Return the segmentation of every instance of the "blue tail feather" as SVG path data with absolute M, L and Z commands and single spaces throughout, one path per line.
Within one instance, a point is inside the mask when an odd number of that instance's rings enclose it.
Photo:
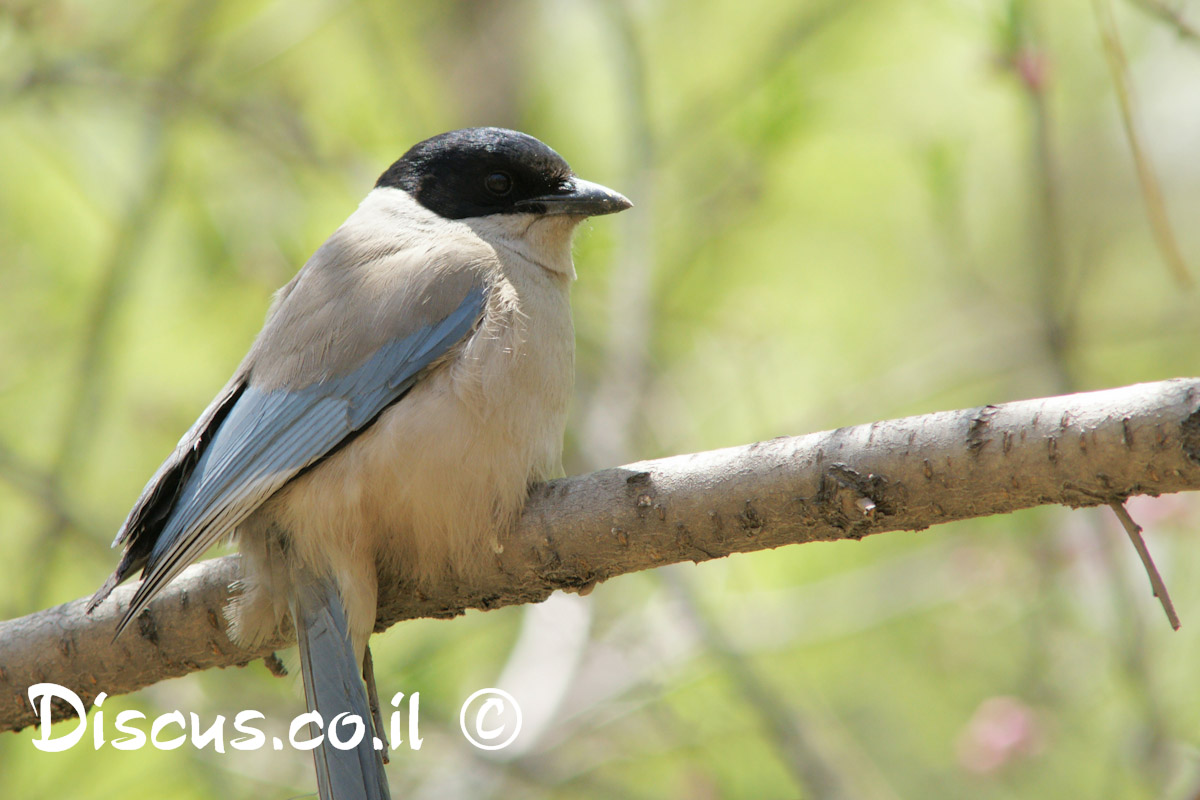
M 309 710 L 320 713 L 324 726 L 325 740 L 314 751 L 320 800 L 389 800 L 390 795 L 382 761 L 382 751 L 374 748 L 375 736 L 365 688 L 361 677 L 357 658 L 350 640 L 344 607 L 333 581 L 311 578 L 296 580 L 292 611 L 297 633 L 305 692 Z M 358 746 L 351 750 L 341 750 L 329 742 L 329 728 L 335 717 L 344 712 L 357 716 L 364 726 L 364 734 Z M 344 740 L 352 729 L 339 721 L 338 731 Z

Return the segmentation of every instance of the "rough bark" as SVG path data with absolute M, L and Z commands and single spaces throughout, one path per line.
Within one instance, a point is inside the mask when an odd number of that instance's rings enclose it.
M 544 600 L 554 589 L 579 589 L 620 574 L 689 560 L 694 562 L 794 543 L 855 539 L 884 531 L 924 529 L 934 524 L 1056 503 L 1076 507 L 1118 502 L 1130 496 L 1200 489 L 1200 379 L 1179 379 L 1116 389 L 925 415 L 632 464 L 536 486 L 518 526 L 505 539 L 491 571 L 467 586 L 449 580 L 424 594 L 383 577 L 377 630 L 412 617 L 452 617 L 469 608 L 485 609 Z M 0 624 L 0 730 L 19 729 L 36 721 L 25 692 L 32 683 L 51 682 L 69 687 L 89 703 L 101 690 L 111 695 L 135 690 L 163 679 L 214 666 L 243 665 L 289 643 L 282 637 L 250 652 L 237 647 L 226 637 L 222 612 L 237 570 L 236 556 L 196 564 L 170 585 L 119 641 L 112 642 L 112 631 L 134 588 L 122 586 L 92 616 L 84 616 L 84 598 Z

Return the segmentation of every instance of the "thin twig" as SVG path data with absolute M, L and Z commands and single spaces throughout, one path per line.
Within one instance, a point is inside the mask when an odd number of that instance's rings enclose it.
M 660 150 L 652 125 L 645 53 L 634 16 L 626 3 L 600 3 L 599 7 L 608 14 L 611 29 L 620 49 L 622 99 L 627 110 L 630 162 L 623 186 L 639 210 L 617 225 L 618 238 L 608 286 L 608 321 L 601 370 L 584 414 L 581 454 L 589 470 L 633 458 L 634 444 L 644 432 L 640 420 L 648 389 L 650 344 L 655 334 L 654 249 L 653 235 L 655 178 Z
M 1171 7 L 1161 0 L 1130 0 L 1133 5 L 1173 27 L 1179 36 L 1200 43 L 1200 29 L 1192 23 L 1185 19 L 1179 9 Z
M 1121 502 L 1113 502 L 1109 504 L 1129 536 L 1146 570 L 1152 587 L 1153 593 L 1160 601 L 1171 625 L 1174 630 L 1180 630 L 1181 624 L 1165 585 L 1156 567 L 1142 536 L 1142 528 L 1134 522 Z
M 41 468 L 20 456 L 7 442 L 0 441 L 0 479 L 25 495 L 54 521 L 63 526 L 73 527 L 82 531 L 92 531 L 97 528 L 89 514 L 73 507 L 68 499 L 64 497 L 60 489 Z M 89 542 L 101 541 L 92 535 L 84 539 Z M 97 547 L 97 553 L 107 553 L 107 547 Z
M 846 13 L 864 7 L 868 3 L 827 2 L 814 8 L 802 3 L 793 7 L 798 11 L 795 15 L 781 20 L 773 26 L 774 37 L 771 41 L 755 49 L 753 61 L 747 61 L 740 75 L 723 86 L 703 93 L 676 116 L 677 120 L 661 138 L 664 159 L 676 158 L 688 145 L 695 145 L 702 141 L 697 132 L 708 130 L 727 117 L 753 96 L 756 89 L 765 85 L 787 66 L 804 45 L 826 30 Z
M 1060 160 L 1054 144 L 1055 123 L 1048 95 L 1052 74 L 1052 55 L 1042 45 L 1031 13 L 1024 3 L 1013 0 L 1009 5 L 1009 24 L 1004 36 L 1004 58 L 1029 103 L 1031 130 L 1031 188 L 1035 190 L 1028 217 L 1030 241 L 1033 249 L 1036 286 L 1035 301 L 1041 328 L 1041 341 L 1057 392 L 1069 392 L 1078 383 L 1074 374 L 1074 355 L 1077 332 L 1078 292 L 1073 291 L 1064 225 Z
M 850 796 L 846 782 L 847 775 L 833 764 L 815 740 L 813 727 L 806 718 L 782 700 L 781 693 L 767 684 L 743 657 L 736 652 L 716 625 L 701 609 L 689 586 L 676 571 L 664 570 L 658 574 L 681 605 L 699 637 L 764 726 L 764 734 L 774 746 L 781 760 L 805 795 L 817 798 L 841 798 Z
M 121 305 L 128 292 L 138 265 L 137 256 L 160 209 L 160 200 L 168 185 L 168 156 L 164 146 L 162 121 L 158 120 L 151 126 L 147 137 L 153 154 L 147 179 L 137 190 L 119 227 L 102 272 L 103 276 L 94 296 L 83 336 L 84 347 L 77 369 L 76 385 L 62 427 L 63 431 L 46 480 L 47 491 L 60 497 L 78 465 L 86 461 L 88 444 L 95 438 L 95 419 L 101 416 L 101 407 L 105 399 L 106 376 L 111 369 L 111 345 Z M 28 593 L 29 600 L 40 604 L 51 575 L 54 556 L 70 529 L 62 516 L 53 516 L 38 535 L 31 563 L 37 565 L 31 575 Z
M 1160 184 L 1143 149 L 1134 119 L 1132 95 L 1128 80 L 1128 65 L 1115 22 L 1110 0 L 1095 0 L 1093 4 L 1123 124 L 1133 159 L 1147 214 L 1158 250 L 1179 284 L 1190 288 L 1194 283 L 1173 232 Z

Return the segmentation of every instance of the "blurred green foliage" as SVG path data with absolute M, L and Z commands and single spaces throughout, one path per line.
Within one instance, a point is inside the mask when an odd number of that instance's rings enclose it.
M 456 127 L 493 123 L 529 131 L 560 151 L 582 175 L 625 191 L 638 205 L 631 213 L 585 225 L 577 243 L 578 394 L 568 438 L 568 472 L 914 413 L 1200 373 L 1198 295 L 1166 265 L 1133 164 L 1099 27 L 1110 2 L 677 0 L 339 1 L 6 0 L 0 7 L 0 613 L 11 618 L 92 592 L 116 560 L 105 547 L 145 480 L 233 370 L 261 323 L 270 296 L 345 217 L 388 163 L 418 139 Z M 574 797 L 1185 798 L 1200 792 L 1200 558 L 1185 536 L 1200 520 L 1193 496 L 1134 503 L 1185 624 L 1171 634 L 1119 529 L 1105 513 L 1044 510 L 853 543 L 809 545 L 611 580 L 587 599 L 400 625 L 374 644 L 383 693 L 421 691 L 423 750 L 397 750 L 388 771 L 397 797 Z M 1112 2 L 1139 141 L 1160 184 L 1175 243 L 1196 281 L 1200 260 L 1200 41 L 1177 22 L 1200 21 L 1200 3 Z M 91 749 L 44 755 L 26 733 L 0 735 L 0 786 L 10 797 L 293 797 L 314 787 L 307 753 Z M 253 707 L 280 721 L 302 710 L 300 687 L 254 666 L 190 676 L 108 701 L 103 710 L 194 711 L 205 721 Z M 503 674 L 548 692 L 518 751 L 485 759 L 457 734 L 458 703 Z

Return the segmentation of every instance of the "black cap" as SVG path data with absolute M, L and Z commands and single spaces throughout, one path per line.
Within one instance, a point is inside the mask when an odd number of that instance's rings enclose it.
M 428 209 L 450 220 L 499 214 L 532 213 L 589 216 L 618 212 L 633 205 L 621 195 L 596 184 L 578 179 L 561 156 L 532 136 L 507 129 L 487 127 L 462 129 L 438 135 L 415 145 L 380 177 L 375 186 L 402 189 Z

